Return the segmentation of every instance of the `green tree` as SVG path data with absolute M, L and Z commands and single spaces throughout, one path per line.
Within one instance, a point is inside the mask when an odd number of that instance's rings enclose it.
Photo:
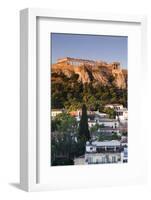
M 68 165 L 73 164 L 73 159 L 75 155 L 77 152 L 76 146 L 77 146 L 75 139 L 77 136 L 77 122 L 75 118 L 64 112 L 65 113 L 58 114 L 55 118 L 51 123 L 52 134 L 51 135 L 51 156 L 52 165 Z M 63 158 L 63 160 L 60 160 L 60 158 L 58 158 L 58 156 Z
M 90 133 L 88 127 L 88 122 L 87 109 L 85 104 L 83 104 L 82 109 L 82 114 L 79 126 L 79 135 L 80 139 L 84 140 L 85 141 L 90 140 Z
M 55 120 L 57 123 L 57 129 L 60 133 L 64 134 L 68 134 L 70 135 L 72 133 L 76 131 L 77 126 L 77 122 L 75 118 L 64 112 L 65 113 L 58 114 L 55 119 Z
M 79 75 L 74 73 L 69 77 L 68 77 L 62 73 L 52 73 L 51 76 L 51 107 L 54 108 L 65 108 L 68 110 L 79 109 L 79 105 L 81 107 L 82 103 L 87 105 L 87 109 L 92 110 L 98 110 L 102 111 L 102 107 L 107 104 L 112 104 L 117 103 L 121 104 L 125 107 L 127 107 L 127 88 L 123 89 L 121 88 L 117 88 L 117 87 L 114 82 L 114 77 L 112 76 L 108 77 L 108 81 L 109 83 L 108 85 L 104 85 L 100 84 L 94 80 L 93 80 L 89 83 L 84 83 L 83 85 L 82 81 L 79 81 Z
M 95 125 L 90 128 L 90 130 L 91 134 L 95 133 L 99 130 L 100 126 L 100 125 L 96 123 Z
M 116 115 L 116 111 L 114 109 L 110 108 L 105 108 L 104 111 L 106 113 L 109 115 L 109 118 L 114 119 L 115 119 Z

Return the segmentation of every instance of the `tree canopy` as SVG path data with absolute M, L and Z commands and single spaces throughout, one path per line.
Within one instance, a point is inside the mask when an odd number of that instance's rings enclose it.
M 112 83 L 113 79 L 113 76 L 109 79 L 111 83 L 110 85 L 102 85 L 92 81 L 89 83 L 85 83 L 83 84 L 82 82 L 78 81 L 78 76 L 77 74 L 73 74 L 70 78 L 64 75 L 63 73 L 61 74 L 52 73 L 51 90 L 51 107 L 54 108 L 65 108 L 70 111 L 72 110 L 76 110 L 82 107 L 83 104 L 86 104 L 88 110 L 98 110 L 102 111 L 103 106 L 107 104 L 111 104 L 116 103 L 122 104 L 125 107 L 127 107 L 127 89 L 122 89 L 118 88 Z M 55 77 L 55 81 L 54 81 L 53 77 Z
M 87 109 L 85 104 L 83 104 L 82 109 L 82 114 L 79 126 L 79 137 L 85 141 L 90 140 L 90 134 L 88 126 L 88 122 Z

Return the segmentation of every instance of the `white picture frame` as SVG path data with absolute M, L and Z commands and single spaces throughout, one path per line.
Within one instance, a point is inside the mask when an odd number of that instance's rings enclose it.
M 143 161 L 140 167 L 138 167 L 140 171 L 138 172 L 140 175 L 130 173 L 130 175 L 127 179 L 123 178 L 123 182 L 119 177 L 116 182 L 113 179 L 116 177 L 112 177 L 112 180 L 108 176 L 106 182 L 97 181 L 97 177 L 95 174 L 92 180 L 97 182 L 88 184 L 87 180 L 83 181 L 82 184 L 78 183 L 74 184 L 71 179 L 71 183 L 63 182 L 65 183 L 54 184 L 51 181 L 51 176 L 49 181 L 45 183 L 41 183 L 38 177 L 41 172 L 39 168 L 40 164 L 39 157 L 40 152 L 39 147 L 38 131 L 39 125 L 38 127 L 39 120 L 38 101 L 39 95 L 38 91 L 39 83 L 37 65 L 38 60 L 37 55 L 37 48 L 38 44 L 37 37 L 37 22 L 38 18 L 46 18 L 47 20 L 56 19 L 64 20 L 66 19 L 71 21 L 74 20 L 78 20 L 90 22 L 97 22 L 99 27 L 99 22 L 102 22 L 114 24 L 118 23 L 123 24 L 127 24 L 128 26 L 132 26 L 135 24 L 139 25 L 140 34 L 141 58 L 140 71 L 138 71 L 138 75 L 147 69 L 145 67 L 142 71 L 142 66 L 147 66 L 146 61 L 147 60 L 146 55 L 147 47 L 146 34 L 147 30 L 146 25 L 146 16 L 130 16 L 107 14 L 79 12 L 65 11 L 57 11 L 46 9 L 35 9 L 27 9 L 21 10 L 20 15 L 20 182 L 21 188 L 27 191 L 32 191 L 47 190 L 67 188 L 82 187 L 93 187 L 111 185 L 117 185 L 121 184 L 125 185 L 129 184 L 142 183 L 146 182 L 147 177 L 146 170 L 146 157 L 144 156 Z M 141 135 L 142 139 L 142 144 L 145 150 L 145 143 L 143 143 L 144 139 L 145 135 Z M 143 88 L 145 85 L 145 80 L 144 78 L 142 85 Z M 99 166 L 97 166 L 96 170 L 99 170 Z

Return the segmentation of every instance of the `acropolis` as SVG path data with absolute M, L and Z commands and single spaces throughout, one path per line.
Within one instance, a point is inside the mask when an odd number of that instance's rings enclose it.
M 75 58 L 67 57 L 63 57 L 65 58 L 60 58 L 57 60 L 57 64 L 65 64 L 75 66 L 87 65 L 92 66 L 104 65 L 110 67 L 112 66 L 112 68 L 116 69 L 120 68 L 120 64 L 119 62 L 115 62 L 109 63 L 109 64 L 103 61 L 99 60 L 99 62 L 97 59 L 97 61 L 85 59 Z

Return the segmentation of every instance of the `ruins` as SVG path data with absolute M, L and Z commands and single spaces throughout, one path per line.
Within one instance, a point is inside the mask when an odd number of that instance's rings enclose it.
M 114 69 L 118 69 L 120 68 L 120 64 L 119 62 L 115 62 L 109 63 L 109 64 L 105 62 L 100 60 L 101 61 L 97 61 L 85 59 L 76 58 L 66 57 L 64 58 L 60 58 L 57 60 L 57 64 L 65 64 L 75 66 L 87 65 L 92 66 L 97 66 L 99 65 L 107 67 L 108 66 L 110 68 Z

